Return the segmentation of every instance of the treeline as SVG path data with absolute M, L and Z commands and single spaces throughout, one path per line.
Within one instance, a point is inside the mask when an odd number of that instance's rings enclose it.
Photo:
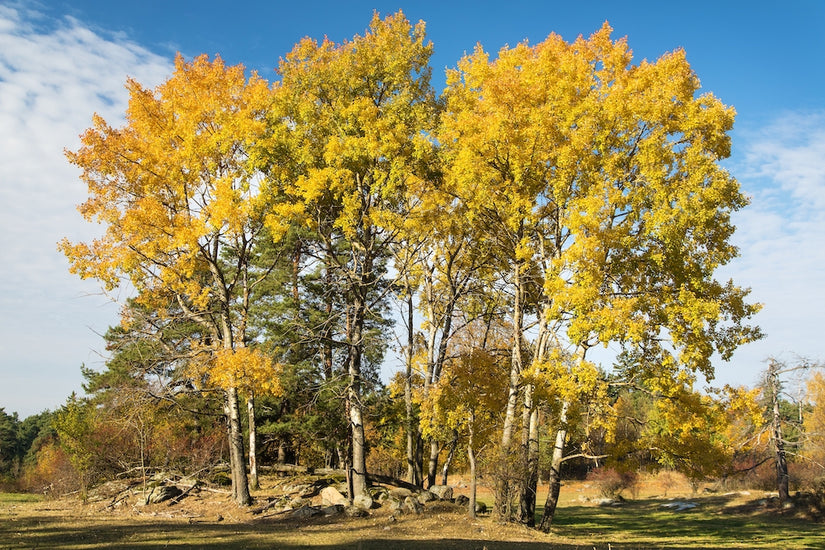
M 703 483 L 713 483 L 718 489 L 753 488 L 776 491 L 782 480 L 778 479 L 774 408 L 776 402 L 790 490 L 822 490 L 825 471 L 825 416 L 820 405 L 825 399 L 825 377 L 815 364 L 803 362 L 797 364 L 771 363 L 783 370 L 778 399 L 768 371 L 757 388 L 680 395 L 679 400 L 653 398 L 650 392 L 616 383 L 619 377 L 604 377 L 608 390 L 598 419 L 580 420 L 570 436 L 562 473 L 564 478 L 591 478 L 617 492 L 632 488 L 640 472 L 674 471 L 685 475 L 696 490 Z M 170 471 L 199 476 L 218 484 L 231 482 L 222 467 L 229 458 L 221 410 L 213 395 L 193 392 L 170 394 L 170 388 L 153 384 L 133 371 L 132 377 L 119 376 L 113 360 L 103 374 L 85 370 L 87 397 L 71 396 L 62 408 L 19 419 L 0 410 L 0 478 L 3 490 L 20 490 L 56 495 L 81 492 L 99 483 L 125 475 L 135 477 Z M 258 413 L 259 459 L 263 465 L 298 464 L 311 468 L 338 467 L 336 452 L 348 442 L 342 411 L 330 412 L 343 401 L 338 397 L 326 405 L 314 402 L 310 391 L 288 403 L 282 398 L 263 399 Z M 371 413 L 365 426 L 371 442 L 367 465 L 371 473 L 402 479 L 407 471 L 404 436 L 407 419 L 400 395 L 402 382 L 396 379 L 388 388 L 376 383 L 368 392 Z M 469 440 L 468 428 L 446 429 L 438 439 L 444 463 L 435 482 L 446 485 L 453 473 L 466 474 L 471 467 L 466 449 L 475 447 L 478 474 L 489 484 L 502 475 L 496 444 L 498 423 L 492 421 L 474 446 Z M 543 444 L 539 459 L 539 478 L 546 481 L 550 475 L 553 445 Z M 798 377 L 787 376 L 793 370 L 805 371 Z M 554 411 L 542 409 L 541 416 L 551 416 Z M 337 421 L 338 429 L 328 427 Z
M 447 73 L 447 88 L 439 95 L 430 84 L 432 49 L 422 23 L 411 25 L 401 13 L 382 19 L 376 15 L 365 33 L 343 43 L 304 39 L 279 62 L 279 80 L 272 83 L 204 55 L 189 62 L 178 56 L 174 75 L 154 90 L 130 80 L 126 125 L 115 129 L 96 116 L 79 149 L 66 154 L 90 189 L 80 214 L 105 228 L 97 241 L 59 244 L 78 276 L 99 279 L 108 290 L 127 280 L 137 293 L 106 338 L 113 356 L 104 373 L 86 373 L 93 407 L 78 399 L 61 428 L 82 456 L 84 426 L 109 426 L 110 434 L 141 435 L 141 465 L 176 462 L 197 446 L 204 461 L 227 457 L 234 500 L 248 505 L 259 458 L 345 468 L 351 497 L 367 492 L 367 470 L 379 467 L 419 485 L 434 485 L 445 463 L 465 458 L 473 480 L 481 467 L 495 478 L 496 515 L 533 525 L 539 476 L 551 483 L 540 528 L 550 529 L 564 464 L 638 455 L 637 445 L 656 450 L 642 463 L 693 464 L 696 448 L 715 452 L 737 440 L 719 428 L 749 400 L 742 390 L 707 396 L 693 389 L 698 374 L 712 380 L 714 355 L 727 360 L 737 346 L 762 336 L 749 322 L 760 306 L 746 302 L 748 290 L 716 279 L 713 273 L 736 256 L 730 214 L 748 204 L 735 179 L 718 165 L 729 153 L 734 110 L 700 88 L 682 50 L 636 64 L 625 40 L 612 40 L 609 26 L 569 43 L 552 33 L 543 43 L 503 48 L 494 58 L 480 46 Z M 377 373 L 394 339 L 405 367 L 385 389 Z M 609 344 L 622 350 L 614 373 L 606 374 L 592 360 L 592 348 Z M 86 473 L 125 465 L 90 466 L 102 455 L 90 451 L 76 466 Z M 221 421 L 229 435 L 217 444 Z

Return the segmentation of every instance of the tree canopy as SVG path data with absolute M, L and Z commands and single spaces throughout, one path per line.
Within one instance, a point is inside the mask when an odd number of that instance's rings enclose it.
M 238 391 L 249 401 L 249 430 L 254 433 L 256 392 L 279 398 L 278 431 L 314 407 L 337 413 L 350 429 L 343 439 L 335 421 L 325 454 L 342 456 L 350 482 L 350 498 L 365 494 L 371 397 L 371 369 L 382 360 L 389 338 L 388 304 L 394 299 L 406 309 L 405 431 L 410 480 L 423 483 L 423 445 L 430 444 L 429 484 L 433 484 L 444 428 L 465 444 L 474 469 L 477 451 L 495 439 L 499 455 L 517 463 L 518 483 L 497 480 L 498 513 L 533 525 L 542 429 L 554 435 L 552 489 L 541 527 L 550 527 L 566 441 L 582 418 L 609 414 L 607 378 L 587 354 L 593 346 L 615 344 L 622 349 L 621 379 L 658 395 L 679 396 L 690 408 L 657 408 L 659 433 L 676 433 L 691 450 L 705 448 L 688 437 L 699 426 L 723 426 L 724 416 L 714 403 L 691 392 L 697 372 L 712 380 L 714 354 L 728 360 L 736 347 L 761 336 L 748 322 L 760 307 L 747 301 L 748 290 L 716 279 L 716 271 L 736 256 L 731 214 L 748 203 L 735 179 L 719 163 L 729 155 L 734 110 L 702 89 L 682 50 L 636 64 L 626 39 L 614 40 L 609 25 L 569 43 L 553 33 L 543 42 L 502 48 L 495 57 L 479 46 L 447 73 L 447 87 L 439 98 L 430 83 L 432 45 L 427 41 L 423 21 L 413 26 L 401 12 L 382 18 L 376 13 L 365 33 L 339 43 L 304 38 L 280 61 L 276 83 L 203 56 L 188 62 L 178 55 L 174 75 L 154 91 L 129 80 L 130 100 L 125 127 L 116 130 L 96 116 L 78 151 L 66 153 L 90 189 L 80 214 L 104 225 L 104 236 L 89 243 L 60 243 L 73 272 L 113 288 L 125 277 L 138 291 L 137 301 L 162 317 L 175 313 L 191 324 L 185 346 L 191 384 L 224 391 L 236 502 L 248 503 Z M 414 316 L 416 307 L 424 323 L 419 331 Z M 286 410 L 303 402 L 302 414 Z

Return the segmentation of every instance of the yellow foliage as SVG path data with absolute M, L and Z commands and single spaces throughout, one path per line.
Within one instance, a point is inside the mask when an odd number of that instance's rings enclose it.
M 802 448 L 802 453 L 807 459 L 812 460 L 816 463 L 821 465 L 825 464 L 825 376 L 820 372 L 814 372 L 807 383 L 806 401 L 810 408 L 803 419 L 803 426 L 806 440 Z
M 446 108 L 437 137 L 444 149 L 446 185 L 450 193 L 466 202 L 470 217 L 482 218 L 511 265 L 542 266 L 547 321 L 560 323 L 572 345 L 615 342 L 655 350 L 661 362 L 672 353 L 678 363 L 712 376 L 710 358 L 716 349 L 726 358 L 737 345 L 760 336 L 758 331 L 740 325 L 760 308 L 743 302 L 748 291 L 712 280 L 714 270 L 734 258 L 737 250 L 727 241 L 733 230 L 729 214 L 748 203 L 737 183 L 717 162 L 729 155 L 734 111 L 710 94 L 699 94 L 699 82 L 680 50 L 634 65 L 626 40 L 612 40 L 612 29 L 606 24 L 591 36 L 567 43 L 554 33 L 538 44 L 502 48 L 495 60 L 479 46 L 447 74 Z M 672 348 L 658 344 L 664 335 L 670 338 Z
M 84 278 L 99 278 L 109 289 L 118 285 L 121 277 L 127 277 L 138 290 L 151 295 L 153 289 L 173 290 L 197 307 L 205 305 L 212 282 L 204 262 L 214 261 L 216 240 L 250 233 L 259 223 L 253 200 L 261 178 L 248 153 L 265 131 L 263 113 L 272 100 L 269 85 L 254 74 L 247 79 L 242 66 L 227 67 L 219 57 L 211 61 L 203 55 L 187 63 L 179 54 L 172 77 L 152 91 L 129 79 L 127 86 L 130 96 L 125 127 L 115 130 L 96 114 L 92 127 L 81 136 L 81 148 L 66 153 L 69 160 L 82 169 L 81 179 L 88 185 L 89 199 L 78 208 L 84 218 L 105 224 L 105 236 L 91 242 L 74 244 L 64 239 L 58 246 L 70 260 L 70 270 Z
M 472 429 L 477 444 L 486 441 L 499 426 L 499 415 L 506 397 L 507 371 L 490 351 L 479 349 L 470 349 L 446 364 L 438 383 L 432 388 L 422 403 L 421 428 L 423 438 L 439 439 L 442 431 L 454 429 L 463 435 Z
M 236 388 L 248 391 L 253 391 L 257 395 L 267 395 L 280 396 L 283 392 L 280 377 L 283 370 L 281 365 L 273 363 L 272 359 L 256 348 L 241 347 L 234 349 L 221 349 L 214 353 L 204 362 L 196 366 L 202 379 L 204 376 L 210 386 L 223 389 Z
M 283 234 L 285 225 L 296 221 L 314 228 L 338 228 L 347 240 L 358 240 L 366 229 L 375 224 L 381 227 L 397 223 L 391 213 L 402 204 L 407 187 L 416 185 L 416 165 L 433 152 L 433 144 L 421 135 L 434 123 L 434 99 L 428 85 L 429 72 L 426 66 L 433 47 L 426 41 L 423 22 L 414 26 L 400 12 L 382 19 L 376 13 L 366 33 L 339 44 L 326 39 L 320 43 L 306 37 L 280 63 L 281 85 L 275 89 L 275 108 L 270 116 L 277 128 L 273 133 L 272 149 L 284 154 L 279 160 L 290 169 L 268 192 L 284 197 L 286 202 L 275 215 L 267 218 L 267 224 L 276 236 Z

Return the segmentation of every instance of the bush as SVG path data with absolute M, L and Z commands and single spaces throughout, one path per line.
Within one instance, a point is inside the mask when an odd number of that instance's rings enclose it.
M 32 461 L 25 466 L 19 482 L 20 489 L 28 492 L 44 494 L 50 496 L 57 496 L 70 493 L 80 489 L 80 476 L 64 450 L 54 442 L 48 442 L 41 447 Z
M 597 468 L 588 473 L 587 480 L 595 485 L 603 497 L 612 499 L 621 498 L 623 491 L 628 490 L 634 498 L 638 492 L 639 477 L 637 472 L 633 471 L 620 471 L 613 468 Z

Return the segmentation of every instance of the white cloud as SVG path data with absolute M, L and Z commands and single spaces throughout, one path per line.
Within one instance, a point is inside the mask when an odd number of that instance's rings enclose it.
M 64 235 L 74 240 L 92 237 L 96 228 L 84 222 L 74 207 L 85 199 L 86 189 L 64 157 L 63 150 L 79 146 L 79 134 L 90 125 L 92 114 L 97 112 L 114 125 L 121 124 L 127 100 L 125 81 L 128 75 L 152 87 L 172 73 L 171 60 L 156 55 L 121 37 L 105 36 L 91 31 L 76 19 L 50 20 L 35 12 L 0 5 L 0 217 L 4 239 L 0 252 L 0 374 L 6 382 L 0 387 L 0 406 L 24 415 L 59 405 L 72 389 L 79 389 L 79 363 L 95 364 L 101 362 L 95 350 L 102 349 L 102 341 L 96 334 L 117 322 L 117 306 L 99 294 L 96 283 L 82 282 L 68 273 L 66 260 L 56 251 L 56 244 Z
M 733 171 L 746 191 L 752 198 L 752 204 L 734 217 L 738 229 L 733 240 L 740 248 L 742 255 L 725 270 L 740 285 L 753 287 L 753 300 L 764 303 L 764 309 L 755 320 L 768 335 L 763 341 L 745 346 L 735 354 L 729 378 L 724 365 L 717 369 L 721 380 L 750 384 L 756 381 L 757 373 L 767 367 L 763 362 L 769 355 L 792 361 L 797 355 L 816 360 L 825 360 L 822 332 L 825 327 L 825 112 L 812 113 L 787 113 L 763 129 L 740 136 L 743 152 Z

